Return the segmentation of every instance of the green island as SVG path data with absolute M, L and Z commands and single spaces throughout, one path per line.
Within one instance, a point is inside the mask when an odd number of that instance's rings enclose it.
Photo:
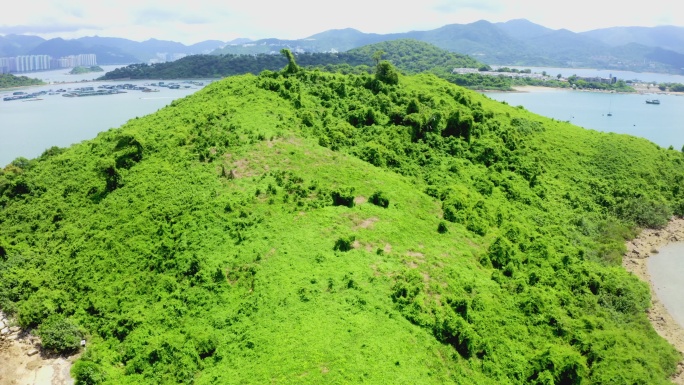
M 562 81 L 558 78 L 548 76 L 541 79 L 528 77 L 510 77 L 510 73 L 527 72 L 531 71 L 505 68 L 493 72 L 490 67 L 468 56 L 446 51 L 431 44 L 412 39 L 399 39 L 368 45 L 338 53 L 308 53 L 297 55 L 296 60 L 303 68 L 350 74 L 371 73 L 378 60 L 385 60 L 391 63 L 404 74 L 432 73 L 457 85 L 476 90 L 491 90 L 512 91 L 514 86 L 537 86 L 633 92 L 635 90 L 621 80 L 614 84 L 605 84 L 578 80 Z M 136 79 L 167 79 L 216 78 L 251 73 L 256 75 L 265 70 L 276 71 L 286 65 L 286 59 L 280 55 L 264 54 L 249 55 L 223 54 L 221 55 L 191 55 L 173 62 L 150 64 L 134 64 L 108 72 L 97 80 Z M 456 68 L 480 69 L 478 72 L 461 74 L 452 72 Z
M 76 352 L 83 337 L 88 346 L 71 369 L 77 384 L 334 384 L 668 384 L 682 357 L 650 324 L 645 311 L 650 307 L 649 286 L 620 266 L 626 243 L 643 228 L 659 228 L 684 211 L 684 154 L 636 137 L 588 130 L 500 103 L 428 73 L 405 75 L 379 56 L 372 73 L 342 74 L 300 67 L 291 53 L 284 49 L 285 69 L 228 77 L 160 110 L 68 148 L 51 148 L 35 159 L 18 158 L 0 172 L 0 308 L 43 338 L 45 347 L 56 352 Z
M 99 66 L 76 66 L 68 73 L 73 75 L 76 74 L 83 74 L 93 72 L 104 72 L 104 69 Z
M 11 74 L 0 74 L 0 89 L 7 88 L 19 87 L 37 85 L 41 85 L 45 84 L 42 80 L 34 78 L 30 78 L 25 76 L 18 76 Z

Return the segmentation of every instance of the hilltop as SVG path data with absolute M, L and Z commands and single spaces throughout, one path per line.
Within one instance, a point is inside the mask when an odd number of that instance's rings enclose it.
M 620 266 L 625 242 L 643 227 L 663 227 L 673 214 L 682 215 L 683 154 L 634 137 L 587 130 L 508 106 L 428 74 L 402 75 L 388 62 L 379 60 L 374 74 L 343 74 L 303 69 L 289 56 L 285 70 L 225 78 L 158 111 L 66 149 L 52 148 L 34 160 L 18 158 L 0 174 L 0 306 L 26 328 L 33 328 L 57 350 L 75 351 L 72 341 L 85 335 L 89 347 L 71 370 L 79 382 L 93 384 L 217 383 L 528 384 L 667 384 L 682 356 L 653 330 L 644 311 L 650 307 L 649 287 Z

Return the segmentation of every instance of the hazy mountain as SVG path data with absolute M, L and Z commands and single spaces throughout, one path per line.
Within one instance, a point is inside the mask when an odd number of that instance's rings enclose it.
M 625 45 L 631 43 L 638 43 L 646 46 L 657 47 L 682 53 L 684 53 L 684 27 L 670 26 L 658 26 L 656 27 L 618 27 L 599 29 L 581 33 L 583 35 L 601 41 L 606 44 L 613 46 Z
M 244 44 L 253 41 L 252 39 L 246 38 L 237 38 L 230 41 L 226 42 L 226 44 Z
M 468 24 L 450 24 L 434 30 L 421 32 L 409 32 L 407 37 L 425 41 L 447 50 L 473 56 L 486 63 L 494 63 L 501 62 L 505 58 L 512 57 L 518 60 L 519 54 L 528 50 L 525 43 L 511 37 L 491 23 L 483 20 Z
M 532 38 L 526 40 L 537 57 L 542 58 L 549 63 L 557 63 L 563 66 L 572 66 L 572 63 L 580 61 L 587 62 L 582 58 L 589 57 L 596 57 L 608 55 L 607 51 L 608 47 L 604 44 L 587 37 L 582 36 L 565 29 L 553 30 L 551 32 Z
M 684 64 L 684 28 L 671 26 L 653 27 L 616 27 L 578 33 L 563 29 L 555 30 L 536 24 L 524 19 L 516 19 L 501 23 L 493 23 L 483 20 L 467 24 L 451 24 L 432 30 L 385 34 L 365 33 L 352 28 L 327 30 L 302 39 L 289 40 L 270 38 L 253 41 L 241 38 L 226 42 L 210 40 L 187 46 L 177 42 L 153 39 L 142 42 L 110 37 L 86 37 L 75 40 L 81 47 L 61 39 L 49 44 L 39 37 L 10 35 L 0 38 L 0 55 L 6 56 L 29 53 L 96 53 L 101 64 L 132 62 L 144 62 L 157 57 L 158 53 L 211 54 L 250 54 L 277 53 L 285 47 L 296 53 L 342 52 L 370 44 L 400 39 L 413 39 L 429 43 L 452 52 L 471 56 L 489 65 L 554 66 L 583 66 L 641 71 L 680 72 Z
M 115 47 L 102 45 L 90 45 L 78 40 L 65 40 L 61 38 L 54 38 L 46 41 L 40 44 L 27 53 L 31 55 L 49 55 L 56 58 L 72 55 L 85 54 L 93 54 L 97 55 L 97 60 L 98 64 L 122 64 L 135 62 L 139 61 L 136 57 Z
M 0 57 L 7 56 L 15 56 L 24 54 L 45 41 L 43 38 L 35 36 L 10 34 L 5 36 L 0 36 Z
M 214 50 L 224 45 L 225 43 L 217 40 L 201 42 L 191 46 L 187 46 L 181 43 L 167 40 L 149 39 L 145 41 L 141 42 L 125 39 L 116 38 L 96 37 L 88 37 L 76 39 L 90 45 L 102 45 L 115 47 L 135 57 L 134 62 L 146 62 L 151 59 L 157 57 L 157 53 L 176 53 L 193 54 L 206 53 Z
M 216 49 L 225 45 L 227 43 L 222 41 L 216 40 L 208 40 L 193 44 L 187 47 L 190 51 L 187 53 L 198 54 L 207 54 Z
M 517 19 L 502 23 L 493 23 L 483 20 L 468 24 L 451 24 L 433 30 L 388 34 L 369 34 L 353 29 L 338 29 L 325 31 L 300 40 L 263 39 L 243 44 L 231 44 L 213 53 L 218 54 L 241 54 L 276 53 L 283 48 L 288 48 L 296 52 L 328 52 L 332 50 L 342 51 L 361 46 L 385 41 L 408 38 L 430 43 L 440 48 L 471 56 L 487 64 L 531 66 L 583 66 L 641 71 L 680 72 L 682 67 L 680 58 L 684 45 L 684 27 L 656 27 L 652 28 L 624 27 L 578 33 L 564 29 L 554 30 L 523 19 Z
M 329 51 L 333 49 L 340 51 L 345 51 L 362 46 L 387 40 L 387 38 L 379 34 L 367 34 L 352 28 L 345 29 L 335 29 L 316 34 L 304 39 L 310 47 L 318 47 L 318 51 Z
M 493 24 L 513 38 L 522 40 L 539 37 L 554 31 L 553 30 L 531 22 L 525 19 L 514 19 L 506 22 L 496 23 Z

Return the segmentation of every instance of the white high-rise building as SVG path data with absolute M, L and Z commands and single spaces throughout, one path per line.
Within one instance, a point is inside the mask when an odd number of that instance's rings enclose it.
M 79 54 L 77 60 L 80 66 L 93 66 L 97 65 L 96 55 L 94 54 Z
M 14 71 L 19 72 L 25 72 L 45 70 L 49 70 L 51 58 L 47 55 L 22 55 L 14 58 L 15 64 Z
M 0 74 L 9 73 L 10 71 L 10 58 L 8 58 L 2 57 L 4 58 L 0 58 Z
M 54 59 L 48 55 L 25 55 L 14 57 L 4 57 L 0 58 L 0 73 L 27 72 L 48 70 L 52 68 L 69 68 L 79 66 L 93 66 L 97 65 L 96 54 L 80 54 L 78 55 L 72 55 L 64 57 L 58 59 Z

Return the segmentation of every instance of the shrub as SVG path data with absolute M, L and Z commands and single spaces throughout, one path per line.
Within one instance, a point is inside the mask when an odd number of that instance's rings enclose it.
M 658 229 L 666 226 L 673 212 L 671 208 L 666 203 L 644 198 L 636 198 L 624 202 L 618 209 L 618 213 L 621 218 L 632 221 L 639 226 L 647 228 L 654 228 Z
M 99 365 L 91 361 L 77 360 L 71 368 L 71 374 L 75 381 L 75 385 L 95 385 L 104 382 L 106 377 Z
M 379 81 L 387 84 L 394 85 L 398 84 L 398 74 L 395 68 L 390 62 L 386 61 L 382 61 L 378 63 L 375 77 Z
M 437 230 L 440 234 L 443 234 L 448 232 L 448 228 L 446 222 L 444 221 L 440 221 L 438 225 Z
M 332 197 L 334 206 L 345 206 L 350 208 L 354 206 L 354 188 L 351 187 L 347 188 L 341 188 L 337 190 L 330 192 Z
M 351 250 L 353 248 L 353 244 L 355 240 L 355 236 L 354 235 L 350 235 L 345 237 L 340 237 L 336 242 L 334 248 L 334 250 L 344 251 L 343 252 Z
M 371 196 L 369 200 L 371 204 L 385 208 L 389 207 L 389 198 L 381 191 L 375 191 Z
M 78 328 L 73 322 L 66 318 L 56 315 L 45 321 L 38 329 L 38 333 L 41 338 L 43 348 L 58 353 L 68 353 L 76 351 L 79 347 L 82 338 L 82 334 Z

